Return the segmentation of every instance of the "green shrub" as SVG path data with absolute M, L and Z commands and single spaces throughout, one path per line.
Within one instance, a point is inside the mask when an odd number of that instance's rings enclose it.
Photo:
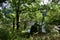
M 0 28 L 0 39 L 3 40 L 8 40 L 9 38 L 9 32 L 7 30 Z

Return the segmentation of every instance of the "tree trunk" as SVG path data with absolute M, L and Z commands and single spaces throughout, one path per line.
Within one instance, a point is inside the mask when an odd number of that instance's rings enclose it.
M 20 4 L 20 0 L 19 0 L 17 4 L 16 5 L 16 21 L 17 31 L 19 28 L 19 10 Z
M 19 28 L 19 6 L 18 9 L 16 11 L 16 21 L 17 31 Z
M 15 18 L 13 18 L 13 31 L 15 27 Z

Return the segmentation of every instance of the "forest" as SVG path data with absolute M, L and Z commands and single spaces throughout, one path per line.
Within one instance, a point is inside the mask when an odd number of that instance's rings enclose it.
M 0 0 L 0 40 L 60 40 L 60 0 Z

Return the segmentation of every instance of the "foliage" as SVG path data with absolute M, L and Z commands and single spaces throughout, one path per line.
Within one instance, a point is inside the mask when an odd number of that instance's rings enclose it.
M 9 32 L 7 30 L 3 29 L 0 28 L 0 40 L 8 40 L 9 38 Z
M 42 35 L 41 36 L 35 36 L 35 37 L 37 37 L 38 39 L 44 40 L 47 39 L 47 40 L 59 40 L 59 38 L 58 37 L 60 37 L 60 36 L 56 36 L 59 35 L 59 33 L 53 31 L 54 27 L 53 25 L 57 25 L 57 24 L 60 24 L 60 5 L 58 4 L 58 1 L 55 0 L 53 0 L 53 2 L 50 3 L 50 4 L 47 4 L 47 5 L 41 5 L 41 2 L 42 0 L 9 0 L 11 7 L 10 9 L 3 9 L 3 10 L 0 10 L 0 25 L 2 25 L 1 28 L 3 28 L 9 31 L 9 33 L 6 33 L 5 30 L 2 29 L 0 29 L 0 31 L 1 33 L 0 33 L 0 36 L 2 33 L 4 39 L 4 37 L 8 35 L 8 36 L 10 36 L 10 39 L 15 40 L 16 39 L 16 40 L 24 40 L 26 39 L 29 40 L 34 37 L 34 36 L 28 39 L 28 38 L 26 38 L 28 34 L 30 36 L 28 32 L 26 32 L 27 31 L 27 29 L 30 29 L 32 25 L 33 25 L 35 22 L 38 22 L 38 24 L 42 22 L 42 19 L 43 19 L 43 13 L 47 13 L 44 15 L 44 20 L 43 21 L 45 22 L 46 26 L 45 28 L 46 28 L 46 34 L 45 35 L 42 33 Z M 13 31 L 12 26 L 13 26 L 13 19 L 16 20 L 16 9 L 19 7 L 19 21 L 20 21 L 19 24 L 21 26 L 19 27 L 19 31 L 16 30 L 16 21 L 15 21 L 15 30 Z M 47 10 L 47 12 L 44 12 L 44 10 Z M 24 33 L 21 32 L 24 30 Z M 19 5 L 18 2 L 19 2 Z M 8 37 L 5 37 L 8 38 Z M 31 22 L 33 22 L 31 23 Z M 31 25 L 31 24 L 33 24 Z M 4 35 L 6 35 L 4 36 Z M 18 4 L 18 5 L 17 4 Z M 41 29 L 40 30 L 41 30 Z M 1 32 L 2 31 L 2 32 Z M 10 33 L 11 32 L 11 33 Z M 2 37 L 2 36 L 1 37 Z M 6 40 L 7 40 L 7 39 Z M 33 40 L 33 39 L 32 40 Z

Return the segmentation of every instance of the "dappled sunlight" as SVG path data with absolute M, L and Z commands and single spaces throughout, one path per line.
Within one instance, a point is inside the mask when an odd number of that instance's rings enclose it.
M 0 40 L 60 40 L 60 0 L 0 0 Z

